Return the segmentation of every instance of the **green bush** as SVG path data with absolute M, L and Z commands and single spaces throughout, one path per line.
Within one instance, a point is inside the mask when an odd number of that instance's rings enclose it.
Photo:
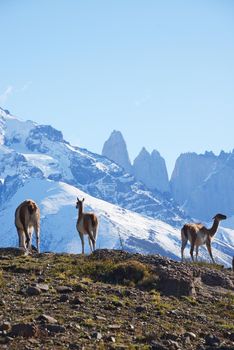
M 142 281 L 149 276 L 149 272 L 147 267 L 143 264 L 137 261 L 133 260 L 129 260 L 124 262 L 114 264 L 110 264 L 110 263 L 106 265 L 107 262 L 101 263 L 106 267 L 102 270 L 100 265 L 96 272 L 94 276 L 90 276 L 95 278 L 100 279 L 105 282 L 119 284 L 137 284 Z

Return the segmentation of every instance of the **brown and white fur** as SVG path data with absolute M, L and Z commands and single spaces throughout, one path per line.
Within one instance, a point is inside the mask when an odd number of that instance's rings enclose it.
M 19 239 L 19 247 L 24 249 L 26 251 L 32 251 L 32 235 L 34 230 L 36 234 L 36 238 L 37 252 L 40 253 L 40 212 L 39 208 L 33 200 L 29 199 L 21 203 L 17 208 L 15 212 L 15 225 L 18 233 Z
M 93 213 L 84 213 L 83 211 L 83 207 L 84 197 L 82 201 L 81 199 L 80 201 L 78 197 L 77 198 L 76 208 L 78 209 L 78 218 L 76 226 L 78 233 L 79 233 L 82 245 L 82 254 L 84 254 L 84 235 L 88 235 L 89 243 L 90 247 L 92 253 L 96 248 L 96 244 L 98 229 L 98 220 L 97 216 Z
M 181 238 L 182 242 L 181 249 L 181 257 L 183 262 L 184 256 L 184 250 L 189 239 L 191 246 L 190 253 L 192 260 L 193 262 L 194 260 L 193 253 L 195 246 L 196 248 L 196 260 L 197 262 L 198 252 L 199 246 L 206 244 L 206 246 L 213 263 L 215 263 L 212 253 L 211 247 L 211 243 L 212 239 L 217 231 L 219 224 L 220 220 L 224 220 L 228 217 L 222 214 L 216 214 L 213 218 L 214 221 L 212 226 L 209 230 L 203 225 L 200 223 L 191 223 L 185 224 L 181 230 Z

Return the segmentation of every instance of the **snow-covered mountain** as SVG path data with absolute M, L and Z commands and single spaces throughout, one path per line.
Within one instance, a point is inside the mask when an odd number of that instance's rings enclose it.
M 26 180 L 24 185 L 12 196 L 7 205 L 3 206 L 0 215 L 1 237 L 1 246 L 17 245 L 18 237 L 14 225 L 14 213 L 16 206 L 26 198 L 32 197 L 39 205 L 41 209 L 41 247 L 42 251 L 49 250 L 57 252 L 81 252 L 81 245 L 79 236 L 76 230 L 77 210 L 75 207 L 77 195 L 79 198 L 85 197 L 85 211 L 95 211 L 99 218 L 100 223 L 97 244 L 97 248 L 123 248 L 133 252 L 148 253 L 158 253 L 168 256 L 177 260 L 180 259 L 180 230 L 177 229 L 161 221 L 135 213 L 93 197 L 74 187 L 64 183 L 46 179 L 34 179 Z M 234 242 L 233 231 L 228 235 L 228 229 L 221 229 L 214 242 L 213 254 L 217 262 L 227 265 L 231 264 L 232 255 L 234 254 Z M 207 252 L 203 247 L 198 255 L 202 258 L 209 260 Z M 88 240 L 85 241 L 85 252 L 89 252 Z M 189 258 L 189 249 L 187 248 L 185 253 Z
M 21 201 L 27 198 L 31 198 L 37 201 L 41 209 L 42 215 L 42 250 L 48 250 L 76 252 L 80 250 L 80 242 L 75 228 L 77 212 L 75 208 L 76 196 L 84 196 L 86 200 L 87 210 L 94 210 L 100 217 L 100 234 L 97 247 L 104 248 L 120 247 L 120 240 L 126 249 L 133 251 L 148 253 L 159 253 L 178 259 L 180 255 L 180 238 L 179 229 L 186 218 L 181 210 L 175 206 L 174 201 L 168 198 L 159 192 L 150 190 L 114 162 L 107 158 L 73 146 L 63 139 L 62 133 L 50 126 L 40 125 L 31 121 L 23 121 L 13 116 L 8 112 L 0 109 L 0 205 L 1 245 L 17 245 L 17 236 L 14 226 L 14 210 Z M 223 263 L 229 264 L 234 253 L 233 248 L 233 231 L 228 228 L 222 228 L 215 241 L 216 249 L 213 254 Z M 206 250 L 202 249 L 202 254 L 207 257 Z
M 105 157 L 90 152 L 84 149 L 71 146 L 68 142 L 64 140 L 61 132 L 56 130 L 50 126 L 43 125 L 39 125 L 31 121 L 22 121 L 14 117 L 0 109 L 0 158 L 2 158 L 0 169 L 0 178 L 2 178 L 2 184 L 0 187 L 0 202 L 6 200 L 5 193 L 9 197 L 13 187 L 13 192 L 17 190 L 27 178 L 40 176 L 56 181 L 61 181 L 72 185 L 93 196 L 139 213 L 163 220 L 174 225 L 180 225 L 184 215 L 182 211 L 176 206 L 173 201 L 168 199 L 159 193 L 150 192 L 148 188 L 141 183 L 137 182 L 133 175 L 126 173 L 124 169 Z
M 175 199 L 189 215 L 206 221 L 210 220 L 216 213 L 220 212 L 230 216 L 234 215 L 234 151 L 230 153 L 221 152 L 219 156 L 214 155 L 211 151 L 204 154 L 189 153 L 183 154 L 177 159 L 171 180 L 171 185 L 172 193 Z
M 168 191 L 169 193 L 170 189 L 167 170 L 164 158 L 162 158 L 159 152 L 154 149 L 151 154 L 143 147 L 141 151 L 134 161 L 133 166 L 133 173 L 136 179 L 142 182 L 151 190 L 157 190 L 163 193 Z

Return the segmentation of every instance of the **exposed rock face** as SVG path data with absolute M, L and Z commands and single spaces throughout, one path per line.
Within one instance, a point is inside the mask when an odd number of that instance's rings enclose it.
M 171 178 L 171 186 L 172 194 L 179 204 L 183 205 L 186 200 L 188 199 L 191 194 L 208 176 L 215 167 L 216 161 L 216 156 L 212 153 L 207 153 L 204 155 L 199 155 L 195 153 L 186 153 L 180 155 L 176 162 Z
M 143 147 L 141 151 L 134 161 L 133 168 L 133 173 L 137 180 L 142 182 L 151 190 L 157 190 L 161 192 L 169 192 L 169 183 L 165 160 L 163 159 L 158 151 L 154 150 L 151 154 Z
M 103 146 L 102 155 L 112 160 L 119 165 L 125 169 L 128 173 L 132 173 L 136 179 L 142 182 L 147 187 L 151 190 L 156 190 L 162 192 L 162 193 L 170 191 L 168 176 L 165 161 L 158 151 L 154 150 L 151 154 L 143 147 L 141 151 L 134 161 L 133 167 L 131 165 L 128 153 L 126 144 L 121 132 L 114 130 L 108 139 Z
M 141 262 L 141 263 L 149 265 L 153 274 L 154 274 L 157 287 L 163 295 L 167 295 L 179 297 L 184 296 L 193 296 L 195 297 L 200 288 L 206 286 L 221 287 L 232 290 L 234 289 L 231 272 L 226 273 L 228 270 L 220 270 L 212 269 L 207 263 L 207 267 L 201 267 L 195 264 L 183 263 L 175 261 L 169 258 L 158 255 L 149 255 L 133 254 L 123 251 L 116 251 L 104 249 L 102 250 L 97 250 L 92 254 L 99 259 L 112 259 L 115 261 L 121 260 L 122 261 L 132 261 L 133 259 Z
M 109 138 L 104 144 L 102 152 L 102 155 L 108 158 L 113 161 L 119 165 L 123 168 L 129 173 L 131 173 L 132 169 L 128 153 L 126 144 L 124 139 L 120 131 L 118 131 L 114 130 L 111 134 Z
M 200 155 L 193 153 L 182 154 L 177 160 L 171 179 L 171 187 L 172 193 L 175 199 L 190 216 L 197 218 L 201 220 L 210 221 L 213 216 L 219 212 L 224 213 L 229 216 L 233 214 L 234 208 L 234 152 L 230 153 L 221 152 L 219 156 L 215 156 L 212 152 L 207 152 L 204 154 Z
M 20 337 L 29 338 L 37 335 L 39 331 L 37 326 L 34 324 L 24 323 L 20 323 L 12 326 L 12 330 L 10 334 L 13 337 Z

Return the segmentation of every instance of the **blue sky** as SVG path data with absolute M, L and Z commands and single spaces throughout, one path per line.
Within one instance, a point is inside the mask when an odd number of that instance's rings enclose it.
M 166 161 L 170 173 L 178 154 L 189 151 L 202 152 L 212 149 L 216 154 L 222 149 L 228 151 L 234 149 L 234 1 L 229 0 L 50 0 L 0 0 L 0 21 L 1 25 L 0 38 L 1 47 L 0 60 L 0 106 L 9 109 L 13 114 L 42 123 L 50 124 L 63 131 L 65 138 L 75 144 L 100 154 L 104 142 L 114 128 L 123 132 L 132 160 L 144 145 L 150 151 L 157 148 Z

